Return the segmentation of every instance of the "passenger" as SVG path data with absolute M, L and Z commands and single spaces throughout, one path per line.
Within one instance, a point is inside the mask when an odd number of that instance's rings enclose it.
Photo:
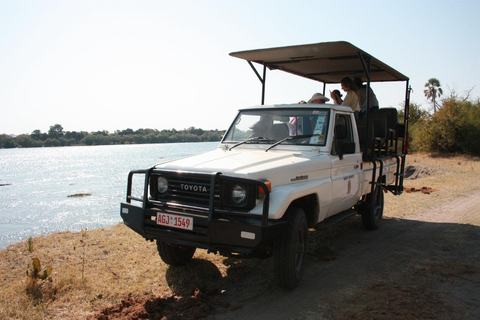
M 350 77 L 346 77 L 341 80 L 341 84 L 342 90 L 347 93 L 344 100 L 337 94 L 335 94 L 335 91 L 331 93 L 331 97 L 335 102 L 337 104 L 345 106 L 349 106 L 353 111 L 358 112 L 360 111 L 359 97 L 358 92 L 358 88 Z
M 365 113 L 367 109 L 366 93 L 367 87 L 367 86 L 363 84 L 362 80 L 360 78 L 356 78 L 355 77 L 354 82 L 359 89 L 360 107 L 361 105 L 360 117 L 362 117 Z M 377 112 L 379 109 L 379 104 L 375 94 L 371 88 L 370 86 L 369 95 L 369 103 L 368 112 Z
M 330 99 L 319 93 L 315 93 L 309 101 L 308 99 L 308 104 L 324 104 L 328 101 L 330 100 Z
M 331 96 L 336 104 L 341 105 L 341 104 L 343 100 L 340 98 L 343 96 L 340 92 L 339 90 L 333 90 L 333 92 L 330 92 L 330 94 Z M 334 98 L 333 97 L 338 97 L 341 99 L 339 101 L 337 98 L 337 100 Z M 332 97 L 332 95 L 334 96 Z

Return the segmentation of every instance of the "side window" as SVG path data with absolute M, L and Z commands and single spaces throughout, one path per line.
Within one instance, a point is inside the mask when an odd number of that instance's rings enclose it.
M 334 138 L 334 142 L 332 146 L 332 154 L 337 154 L 336 148 L 339 143 L 354 142 L 354 139 L 352 127 L 352 123 L 350 115 L 344 114 L 337 114 L 335 118 Z

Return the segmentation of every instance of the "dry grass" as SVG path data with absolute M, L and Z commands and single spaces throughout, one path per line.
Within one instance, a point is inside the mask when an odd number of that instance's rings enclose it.
M 167 297 L 186 295 L 192 290 L 192 286 L 201 286 L 203 281 L 208 281 L 209 277 L 222 279 L 226 274 L 227 267 L 223 263 L 224 257 L 209 255 L 203 250 L 198 250 L 194 257 L 200 262 L 189 268 L 168 269 L 159 259 L 155 243 L 146 241 L 121 223 L 111 228 L 92 230 L 74 233 L 64 232 L 33 238 L 33 251 L 29 251 L 27 242 L 10 245 L 7 249 L 0 251 L 0 284 L 3 288 L 0 292 L 0 319 L 56 319 L 61 318 L 84 319 L 103 307 L 115 304 L 129 296 L 142 297 Z M 49 280 L 45 281 L 42 289 L 43 293 L 41 298 L 36 298 L 26 293 L 26 272 L 33 257 L 38 257 L 42 263 L 42 267 L 53 267 L 53 272 Z M 206 264 L 201 261 L 213 261 L 219 268 L 212 268 L 212 263 Z
M 408 217 L 410 214 L 419 210 L 426 210 L 443 203 L 447 203 L 458 197 L 480 189 L 480 159 L 476 158 L 461 156 L 450 157 L 432 156 L 424 154 L 415 154 L 407 156 L 406 166 L 415 166 L 419 171 L 423 171 L 421 178 L 413 180 L 405 180 L 404 187 L 420 189 L 427 186 L 435 191 L 427 195 L 420 192 L 412 193 L 405 193 L 400 196 L 395 196 L 388 194 L 385 200 L 385 212 L 387 217 L 402 218 Z
M 193 288 L 198 288 L 208 283 L 217 283 L 221 291 L 222 282 L 228 276 L 230 282 L 243 275 L 243 268 L 248 270 L 249 261 L 238 261 L 208 254 L 203 250 L 197 250 L 193 264 L 187 268 L 167 268 L 165 264 L 161 263 L 157 253 L 155 243 L 148 242 L 121 223 L 111 228 L 91 230 L 76 233 L 65 232 L 34 238 L 29 246 L 28 241 L 12 245 L 0 252 L 0 319 L 85 319 L 104 307 L 117 304 L 128 297 L 142 298 L 157 297 L 168 299 L 173 297 L 188 296 Z M 404 186 L 417 188 L 430 187 L 436 190 L 428 195 L 417 193 L 404 194 L 398 197 L 387 196 L 385 210 L 387 218 L 406 218 L 413 212 L 430 208 L 441 203 L 447 202 L 471 191 L 480 189 L 480 163 L 477 159 L 462 157 L 441 158 L 418 154 L 409 156 L 407 165 L 421 166 L 434 174 L 415 180 L 407 180 Z M 35 256 L 41 260 L 43 268 L 50 267 L 54 269 L 49 281 L 45 281 L 41 287 L 42 295 L 36 298 L 26 293 L 26 270 Z M 399 299 L 388 306 L 393 316 L 408 299 L 417 297 L 412 293 L 422 289 L 420 284 L 408 284 L 403 287 L 393 287 Z M 389 287 L 390 283 L 382 281 L 371 284 L 370 295 L 366 295 L 361 299 L 369 299 L 371 303 L 375 302 L 376 294 Z M 418 273 L 438 266 L 426 263 L 415 267 Z M 254 274 L 258 283 L 267 286 L 272 282 L 263 278 L 262 274 Z M 353 318 L 361 317 L 360 309 L 350 310 L 348 315 Z M 264 268 L 268 269 L 269 261 L 253 263 L 265 264 Z M 371 305 L 365 301 L 364 306 Z
M 0 318 L 38 319 L 49 318 L 74 318 L 83 319 L 94 310 L 102 306 L 115 303 L 130 293 L 138 295 L 161 295 L 169 292 L 164 276 L 166 269 L 165 265 L 159 263 L 155 245 L 144 240 L 120 224 L 110 229 L 101 229 L 75 233 L 68 232 L 58 233 L 33 239 L 34 247 L 33 251 L 29 253 L 26 242 L 13 245 L 0 252 L 0 263 L 2 290 L 0 294 Z M 32 257 L 38 257 L 44 266 L 53 268 L 51 279 L 43 288 L 45 292 L 41 301 L 25 294 L 25 273 Z

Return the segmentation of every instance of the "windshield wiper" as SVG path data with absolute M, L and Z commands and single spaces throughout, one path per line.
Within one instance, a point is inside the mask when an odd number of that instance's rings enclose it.
M 260 137 L 252 137 L 248 139 L 240 142 L 234 145 L 227 150 L 231 151 L 234 148 L 241 145 L 251 141 L 266 142 L 275 141 L 275 139 Z
M 308 134 L 310 135 L 303 135 L 289 136 L 285 138 L 278 141 L 266 149 L 265 152 L 288 140 L 295 140 L 305 138 L 309 138 L 313 136 L 313 134 Z

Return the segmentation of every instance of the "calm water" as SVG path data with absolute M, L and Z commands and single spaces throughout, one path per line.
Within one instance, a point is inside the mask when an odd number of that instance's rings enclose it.
M 213 150 L 218 146 L 218 142 L 209 142 L 205 143 L 191 143 L 101 146 L 15 149 L 0 149 L 0 250 L 11 244 L 33 237 L 59 231 L 74 231 L 111 226 L 121 221 L 119 210 L 120 202 L 124 201 L 128 171 L 135 169 L 145 169 L 161 162 Z M 67 197 L 71 195 L 84 193 L 92 195 L 83 197 Z

